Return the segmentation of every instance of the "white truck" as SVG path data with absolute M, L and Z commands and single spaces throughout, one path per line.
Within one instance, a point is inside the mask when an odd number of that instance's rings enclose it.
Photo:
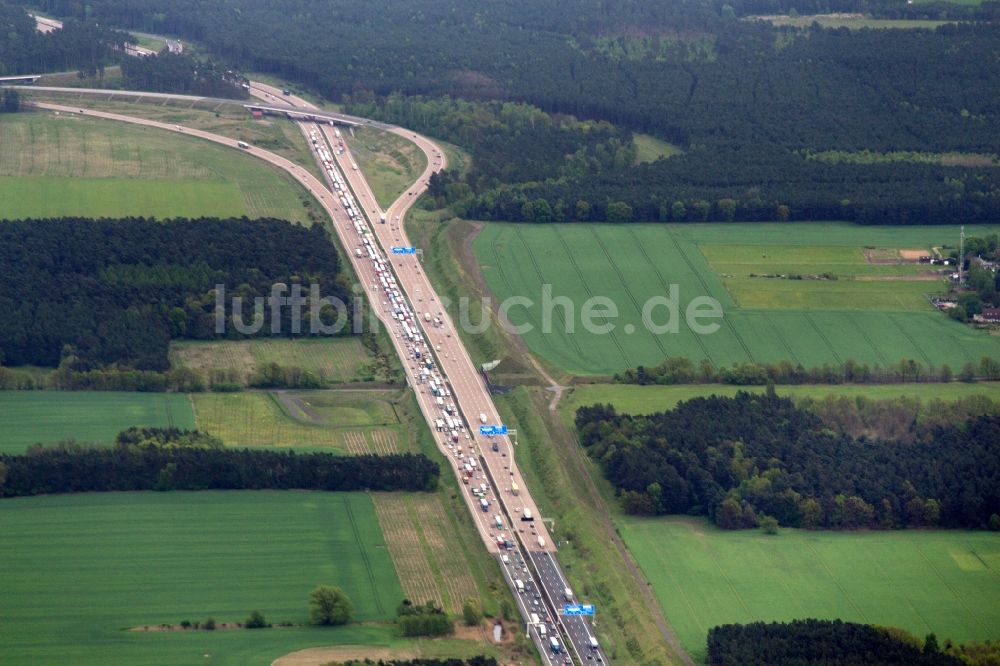
M 487 417 L 485 413 L 480 413 L 479 417 L 481 424 L 486 424 L 487 422 Z

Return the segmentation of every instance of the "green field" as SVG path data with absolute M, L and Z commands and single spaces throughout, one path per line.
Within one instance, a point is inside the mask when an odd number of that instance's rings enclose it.
M 248 156 L 231 149 L 173 133 L 107 121 L 38 112 L 6 115 L 0 122 L 0 219 L 81 215 L 91 217 L 151 216 L 161 218 L 184 216 L 227 216 L 274 217 L 310 223 L 303 201 L 309 197 L 291 178 Z
M 0 659 L 6 664 L 189 664 L 193 663 L 264 664 L 293 649 L 332 644 L 398 645 L 389 628 L 377 624 L 331 629 L 296 627 L 255 631 L 137 632 L 130 628 L 214 617 L 219 622 L 243 622 L 251 610 L 260 609 L 271 622 L 308 623 L 308 593 L 318 584 L 338 584 L 352 597 L 356 621 L 389 621 L 403 595 L 369 496 L 358 493 L 228 491 L 188 493 L 117 493 L 13 499 L 0 501 L 0 529 L 5 539 L 0 554 Z
M 578 407 L 601 403 L 610 403 L 621 413 L 646 414 L 672 409 L 678 402 L 709 395 L 732 396 L 741 391 L 764 393 L 765 386 L 738 386 L 713 384 L 639 386 L 635 385 L 595 384 L 573 387 L 560 403 L 560 409 L 571 421 Z M 979 394 L 1000 402 L 1000 382 L 986 382 L 970 384 L 956 382 L 947 384 L 931 383 L 923 384 L 847 385 L 809 385 L 775 386 L 776 394 L 792 398 L 804 397 L 819 399 L 829 396 L 862 397 L 873 399 L 908 397 L 924 400 L 953 400 Z
M 529 348 L 548 362 L 575 374 L 610 374 L 630 366 L 658 364 L 666 356 L 685 356 L 696 361 L 708 357 L 719 367 L 738 362 L 787 360 L 807 367 L 853 359 L 862 363 L 891 365 L 906 357 L 928 364 L 949 363 L 954 369 L 985 356 L 1000 356 L 1000 339 L 953 321 L 919 302 L 922 293 L 941 290 L 938 281 L 872 280 L 892 271 L 905 276 L 919 269 L 911 265 L 864 265 L 863 249 L 923 249 L 958 242 L 956 227 L 865 227 L 843 223 L 632 225 L 528 225 L 489 223 L 473 244 L 484 278 L 499 303 L 511 296 L 527 296 L 535 305 L 511 308 L 509 317 L 514 325 L 530 324 L 535 328 L 522 336 Z M 745 278 L 730 291 L 725 276 L 792 266 L 798 264 L 857 269 L 859 279 L 834 281 Z M 641 308 L 652 296 L 668 296 L 671 284 L 679 287 L 680 317 L 679 332 L 654 335 L 642 324 Z M 684 321 L 684 310 L 694 297 L 716 297 L 725 313 L 719 331 L 697 336 Z M 608 296 L 620 313 L 610 334 L 587 333 L 581 325 L 581 305 L 592 296 Z M 553 297 L 568 296 L 574 303 L 574 332 L 568 334 L 563 307 L 555 307 L 550 332 L 543 333 L 542 284 L 551 284 Z M 997 230 L 992 228 L 966 228 L 973 237 Z M 662 307 L 654 315 L 660 324 L 668 318 Z M 723 265 L 716 271 L 709 257 Z M 754 307 L 740 305 L 749 300 Z
M 739 306 L 744 308 L 829 310 L 834 309 L 864 309 L 882 311 L 926 310 L 930 295 L 943 292 L 945 283 L 939 268 L 915 263 L 870 263 L 860 247 L 832 246 L 706 244 L 700 246 L 701 251 Z M 929 254 L 928 248 L 916 248 Z
M 427 156 L 413 143 L 395 134 L 367 127 L 344 133 L 344 138 L 355 160 L 365 176 L 380 206 L 385 209 L 408 188 L 413 184 L 427 166 Z
M 675 145 L 662 140 L 651 135 L 639 133 L 634 135 L 634 142 L 636 149 L 636 163 L 651 163 L 662 157 L 666 158 L 683 153 L 682 149 Z
M 109 444 L 120 431 L 133 426 L 174 426 L 182 428 L 194 428 L 194 416 L 187 395 L 158 393 L 42 391 L 0 391 L 0 453 L 21 453 L 29 445 L 40 442 L 47 444 L 71 438 L 83 443 Z
M 187 367 L 207 374 L 216 371 L 232 371 L 245 380 L 264 364 L 273 363 L 288 367 L 297 367 L 312 373 L 323 382 L 335 384 L 373 379 L 371 364 L 372 356 L 357 337 L 343 338 L 331 337 L 322 339 L 256 339 L 236 341 L 210 342 L 193 341 L 173 342 L 170 348 L 171 363 L 176 367 Z
M 269 447 L 306 449 L 354 454 L 403 452 L 414 446 L 410 428 L 402 423 L 393 405 L 403 399 L 399 390 L 383 391 L 336 391 L 205 393 L 191 394 L 198 428 L 222 439 L 226 445 L 236 447 Z
M 796 618 L 826 618 L 900 627 L 921 637 L 933 631 L 941 642 L 947 637 L 959 642 L 1000 638 L 1000 534 L 962 531 L 818 532 L 783 530 L 776 536 L 767 536 L 758 531 L 725 532 L 696 519 L 622 519 L 618 522 L 622 536 L 644 572 L 680 641 L 696 660 L 704 660 L 707 629 L 720 624 L 756 621 L 786 621 Z

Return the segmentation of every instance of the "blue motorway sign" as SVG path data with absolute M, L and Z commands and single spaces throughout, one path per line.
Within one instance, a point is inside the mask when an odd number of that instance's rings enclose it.
M 564 604 L 562 614 L 569 616 L 593 616 L 595 613 L 595 605 L 591 604 Z
M 391 250 L 393 254 L 416 254 L 416 248 L 409 246 L 392 246 Z
M 480 435 L 485 436 L 507 435 L 508 431 L 506 425 L 484 425 L 479 427 L 479 431 Z

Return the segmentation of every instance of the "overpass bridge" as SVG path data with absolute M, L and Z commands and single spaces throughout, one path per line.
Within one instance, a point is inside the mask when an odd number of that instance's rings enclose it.
M 23 75 L 19 76 L 14 76 L 0 77 L 0 85 L 27 85 L 34 84 L 40 77 L 40 75 Z
M 26 91 L 59 93 L 68 95 L 101 97 L 108 101 L 119 100 L 138 102 L 158 102 L 165 105 L 171 102 L 187 103 L 190 108 L 197 104 L 212 107 L 213 111 L 224 106 L 240 106 L 249 112 L 256 111 L 270 115 L 280 115 L 296 121 L 328 123 L 351 127 L 367 125 L 386 129 L 388 125 L 363 118 L 323 110 L 255 103 L 248 103 L 244 100 L 166 93 L 120 90 L 31 85 L 39 79 L 41 75 L 31 75 L 0 78 L 0 87 L 9 87 Z

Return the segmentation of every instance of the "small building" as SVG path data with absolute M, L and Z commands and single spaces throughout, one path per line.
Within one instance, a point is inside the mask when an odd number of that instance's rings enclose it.
M 255 119 L 259 119 L 263 118 L 263 113 L 261 110 L 255 109 L 251 111 L 252 117 Z
M 982 321 L 992 323 L 1000 323 L 1000 308 L 990 307 L 984 307 L 979 317 Z

